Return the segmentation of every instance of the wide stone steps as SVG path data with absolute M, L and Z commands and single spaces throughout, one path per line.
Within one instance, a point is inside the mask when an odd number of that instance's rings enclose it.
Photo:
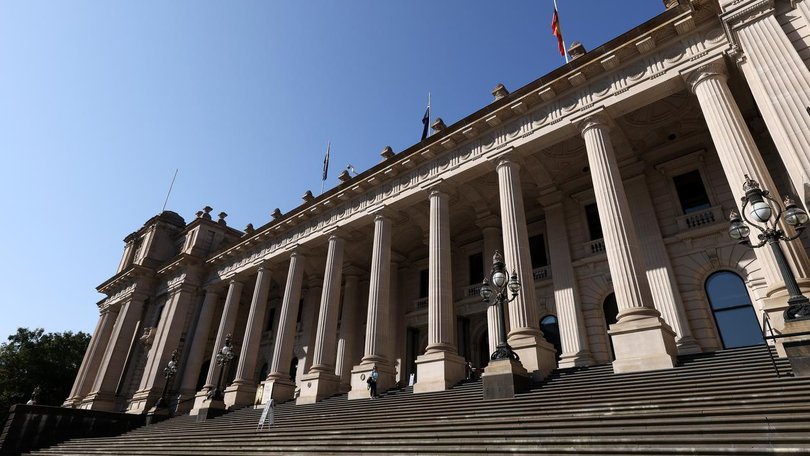
M 461 383 L 449 391 L 414 395 L 410 388 L 390 392 L 380 399 L 348 401 L 344 394 L 315 404 L 297 406 L 291 402 L 276 406 L 274 426 L 256 432 L 261 409 L 243 409 L 199 424 L 191 417 L 179 417 L 116 437 L 70 441 L 33 454 L 68 455 L 115 454 L 137 455 L 310 454 L 755 454 L 810 454 L 810 380 L 790 377 L 777 378 L 765 347 L 752 347 L 682 358 L 676 369 L 614 375 L 610 365 L 557 371 L 541 384 L 513 399 L 483 401 L 481 381 Z M 781 374 L 791 371 L 785 360 L 777 360 Z

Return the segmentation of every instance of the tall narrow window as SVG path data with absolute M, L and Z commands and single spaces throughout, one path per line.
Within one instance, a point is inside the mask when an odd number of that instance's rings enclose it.
M 602 229 L 598 210 L 597 206 L 594 202 L 593 204 L 589 204 L 584 207 L 587 221 L 590 238 L 592 241 L 604 238 L 603 237 Z
M 470 255 L 468 260 L 469 272 L 469 284 L 473 285 L 482 283 L 484 278 L 484 268 L 483 253 L 475 253 L 477 254 Z
M 737 274 L 727 271 L 721 271 L 711 275 L 706 282 L 705 287 L 715 319 L 718 331 L 724 348 L 732 348 L 763 344 L 764 341 L 755 312 L 743 281 Z
M 673 177 L 673 179 L 682 209 L 685 214 L 708 209 L 711 205 L 704 185 L 699 170 L 695 170 L 679 175 Z
M 428 297 L 429 283 L 429 271 L 426 269 L 420 271 L 419 284 L 419 299 Z
M 545 242 L 542 233 L 529 238 L 530 256 L 533 269 L 543 267 L 548 265 Z

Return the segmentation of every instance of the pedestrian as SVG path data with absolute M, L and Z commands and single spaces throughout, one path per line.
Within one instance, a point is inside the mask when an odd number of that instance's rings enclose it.
M 472 365 L 471 361 L 467 361 L 466 366 L 465 364 L 466 375 L 466 379 L 468 380 L 472 380 L 474 371 Z
M 379 375 L 376 365 L 372 369 L 371 374 L 370 372 L 368 379 L 368 383 L 370 391 L 370 399 L 377 397 L 377 382 Z

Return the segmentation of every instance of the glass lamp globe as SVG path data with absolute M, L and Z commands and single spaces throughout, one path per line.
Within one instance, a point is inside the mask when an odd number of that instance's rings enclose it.
M 507 278 L 506 274 L 502 271 L 496 271 L 492 276 L 493 283 L 496 287 L 500 288 L 502 287 L 506 284 Z
M 795 202 L 788 198 L 786 198 L 785 202 L 786 210 L 783 217 L 784 217 L 785 222 L 794 227 L 803 227 L 808 221 L 808 214 L 804 210 L 797 206 Z
M 762 223 L 766 222 L 770 219 L 772 214 L 772 210 L 770 206 L 765 201 L 761 200 L 752 202 L 750 207 L 749 212 L 752 218 Z
M 521 286 L 516 273 L 513 272 L 512 274 L 508 285 L 509 289 L 513 294 L 517 294 L 520 289 L 520 285 Z
M 485 279 L 480 289 L 480 294 L 483 299 L 488 301 L 490 298 L 492 294 L 492 290 L 489 284 Z

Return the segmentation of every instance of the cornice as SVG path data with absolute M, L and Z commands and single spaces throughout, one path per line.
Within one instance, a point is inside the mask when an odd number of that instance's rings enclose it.
M 154 277 L 155 271 L 148 267 L 136 264 L 132 264 L 127 268 L 96 287 L 98 292 L 110 295 L 112 293 L 121 288 L 132 284 L 140 279 Z

